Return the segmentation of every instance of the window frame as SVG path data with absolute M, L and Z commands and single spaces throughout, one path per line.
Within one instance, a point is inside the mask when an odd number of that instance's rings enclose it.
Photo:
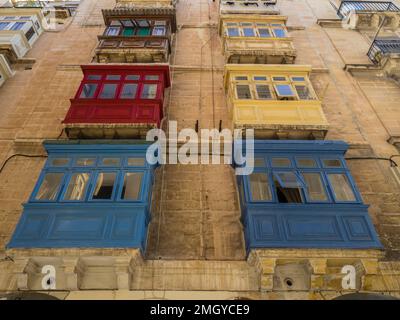
M 93 173 L 89 170 L 82 170 L 79 168 L 73 168 L 73 169 L 69 171 L 65 178 L 65 182 L 63 187 L 61 191 L 59 202 L 62 203 L 80 203 L 87 202 L 89 194 L 89 190 L 91 189 L 91 185 L 93 181 Z M 87 173 L 89 176 L 88 182 L 85 188 L 85 191 L 84 196 L 82 200 L 68 200 L 64 198 L 73 175 L 79 173 Z

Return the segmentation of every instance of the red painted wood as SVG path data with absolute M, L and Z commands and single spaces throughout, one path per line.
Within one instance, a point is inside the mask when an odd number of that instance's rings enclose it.
M 169 66 L 165 65 L 87 65 L 81 67 L 84 75 L 83 79 L 76 93 L 75 98 L 71 99 L 71 106 L 63 122 L 67 124 L 76 123 L 105 123 L 109 124 L 126 123 L 146 123 L 159 125 L 163 115 L 164 91 L 170 84 Z M 124 84 L 137 84 L 136 98 L 120 99 Z M 155 98 L 147 99 L 140 98 L 145 84 L 157 84 L 157 89 Z M 105 84 L 114 84 L 117 88 L 113 99 L 104 99 L 100 98 L 101 91 Z M 83 87 L 87 84 L 98 84 L 93 97 L 89 98 L 81 98 Z M 119 80 L 106 79 L 109 75 L 120 76 Z M 130 80 L 126 77 L 130 75 L 138 75 L 139 79 Z M 159 76 L 158 80 L 154 80 L 146 79 L 146 76 Z

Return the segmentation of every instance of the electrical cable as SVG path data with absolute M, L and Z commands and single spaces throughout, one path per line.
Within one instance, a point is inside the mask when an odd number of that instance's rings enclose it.
M 345 157 L 346 160 L 381 160 L 390 161 L 391 165 L 391 167 L 397 167 L 398 165 L 395 161 L 390 158 L 397 156 L 400 156 L 400 155 L 394 155 L 389 158 L 377 157 L 349 157 L 347 158 Z
M 36 155 L 18 154 L 13 154 L 5 160 L 0 169 L 0 173 L 1 173 L 9 161 L 15 157 L 19 157 L 36 158 L 46 158 L 49 156 L 45 155 Z

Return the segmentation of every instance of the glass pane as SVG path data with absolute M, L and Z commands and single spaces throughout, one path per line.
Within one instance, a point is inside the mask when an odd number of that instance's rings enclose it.
M 146 75 L 145 78 L 145 80 L 159 80 L 159 75 Z
M 99 173 L 97 177 L 96 186 L 93 195 L 92 199 L 100 199 L 107 200 L 111 199 L 116 177 L 116 173 L 106 173 L 102 172 L 104 173 Z
M 294 96 L 294 91 L 293 93 L 292 89 L 290 85 L 281 84 L 277 84 L 279 85 L 275 85 L 276 88 L 279 96 Z
M 228 31 L 228 36 L 232 37 L 239 36 L 239 32 L 238 28 L 229 28 L 227 29 Z
M 270 88 L 268 85 L 256 85 L 256 89 L 257 93 L 259 99 L 271 99 L 273 98 L 271 93 Z
M 267 77 L 265 76 L 254 76 L 254 80 L 259 81 L 266 81 L 267 79 Z
M 322 159 L 323 165 L 324 167 L 333 168 L 338 168 L 342 167 L 341 161 L 338 159 Z
M 305 81 L 305 78 L 303 77 L 292 77 L 292 81 Z
M 97 84 L 84 84 L 82 90 L 81 95 L 80 93 L 80 98 L 93 98 L 95 94 L 97 88 Z
M 127 160 L 128 166 L 144 166 L 145 164 L 145 159 L 143 158 L 128 158 L 128 162 Z
M 255 35 L 254 29 L 252 28 L 243 28 L 243 32 L 244 36 L 249 37 L 254 37 Z
M 255 158 L 254 161 L 254 166 L 257 167 L 265 167 L 265 162 L 264 158 Z
M 276 37 L 281 38 L 285 37 L 285 33 L 284 29 L 279 28 L 275 28 L 274 31 Z
M 297 165 L 298 167 L 307 168 L 312 168 L 317 167 L 316 162 L 314 159 L 310 158 L 298 158 L 296 159 Z
M 87 173 L 76 173 L 72 175 L 70 180 L 66 191 L 64 196 L 64 200 L 84 200 L 87 186 L 89 181 L 89 174 Z
M 134 25 L 132 21 L 130 20 L 121 20 L 122 25 L 126 27 L 133 27 Z
M 260 37 L 271 37 L 271 35 L 269 29 L 265 28 L 260 28 L 258 29 Z
M 117 90 L 117 84 L 112 84 L 108 83 L 104 85 L 102 90 L 101 91 L 99 98 L 102 99 L 114 99 L 115 97 L 115 93 Z
M 291 162 L 290 159 L 286 158 L 272 158 L 271 162 L 273 167 L 289 167 L 291 166 Z
M 119 35 L 120 29 L 119 27 L 109 27 L 106 32 L 106 35 L 111 36 L 115 36 Z
M 352 188 L 346 175 L 346 174 L 341 173 L 343 174 L 328 174 L 328 177 L 334 192 L 335 199 L 338 201 L 355 201 L 356 199 Z
M 90 80 L 99 80 L 101 79 L 101 75 L 88 75 L 87 79 Z
M 59 190 L 62 179 L 64 175 L 63 173 L 47 173 L 45 175 L 38 192 L 37 193 L 35 199 L 38 200 L 56 200 L 57 195 Z
M 97 159 L 93 158 L 78 158 L 76 161 L 76 165 L 79 166 L 94 166 L 95 164 L 95 160 Z
M 250 90 L 249 85 L 236 85 L 237 95 L 238 99 L 251 99 L 251 94 Z
M 268 180 L 267 174 L 263 173 L 254 173 L 250 175 L 250 179 L 251 199 L 254 201 L 259 201 L 272 200 L 272 197 L 270 188 Z
M 279 183 L 283 188 L 299 188 L 303 187 L 303 185 L 296 174 L 293 172 L 287 171 L 289 172 L 274 172 L 274 176 Z
M 296 85 L 295 87 L 300 100 L 312 100 L 313 98 L 308 87 L 304 85 Z
M 140 75 L 127 75 L 126 78 L 126 80 L 138 80 L 140 79 Z
M 156 97 L 157 91 L 157 85 L 155 84 L 144 84 L 143 86 L 143 90 L 141 94 L 141 98 L 144 99 L 153 99 Z
M 272 78 L 274 79 L 272 80 L 277 81 L 286 81 L 286 77 L 282 76 L 276 76 Z
M 133 173 L 127 173 L 125 174 L 123 187 L 121 195 L 121 199 L 128 200 L 137 200 L 139 196 L 141 187 L 141 182 L 143 175 L 143 173 L 139 172 L 134 172 L 136 173 L 131 172 Z
M 318 173 L 303 173 L 303 175 L 306 185 L 306 191 L 308 192 L 308 196 L 311 201 L 326 201 L 327 197 L 325 189 L 322 182 L 321 175 Z
M 240 80 L 238 81 L 245 80 L 243 81 L 248 80 L 248 77 L 246 76 L 237 76 L 236 75 L 235 80 Z
M 69 158 L 56 158 L 51 161 L 51 165 L 54 166 L 65 166 L 69 164 Z
M 119 166 L 120 164 L 120 158 L 104 158 L 102 161 L 102 165 L 111 166 Z
M 107 75 L 106 78 L 106 80 L 119 80 L 121 79 L 121 75 Z
M 125 84 L 123 87 L 120 97 L 122 99 L 133 99 L 137 96 L 136 95 L 138 85 L 136 84 L 131 83 L 129 84 Z
M 165 27 L 161 26 L 156 26 L 158 27 L 154 27 L 153 30 L 152 34 L 157 36 L 161 36 L 165 34 Z
M 150 35 L 150 28 L 138 28 L 138 29 L 136 34 L 140 36 L 145 36 Z
M 130 36 L 134 35 L 134 33 L 135 29 L 132 27 L 126 27 L 128 28 L 124 28 L 123 31 L 122 35 L 125 36 Z
M 137 20 L 135 20 L 138 25 L 138 26 L 143 27 L 147 27 L 149 26 L 149 22 L 148 21 L 143 19 L 144 20 L 139 19 Z

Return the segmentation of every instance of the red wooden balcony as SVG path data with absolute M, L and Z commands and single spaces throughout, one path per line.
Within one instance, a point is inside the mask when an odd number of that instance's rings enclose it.
M 71 101 L 71 106 L 63 122 L 68 138 L 131 138 L 144 137 L 149 129 L 158 127 L 163 117 L 164 101 L 164 90 L 170 86 L 169 65 L 87 65 L 82 67 L 84 77 L 75 96 Z

